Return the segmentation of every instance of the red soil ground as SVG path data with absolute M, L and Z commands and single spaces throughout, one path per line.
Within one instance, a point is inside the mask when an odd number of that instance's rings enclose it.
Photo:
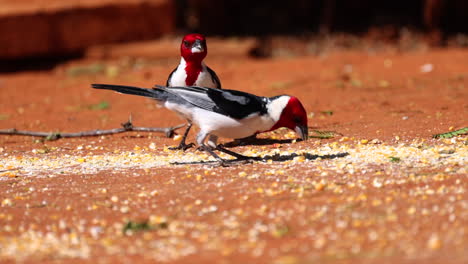
M 31 137 L 7 136 L 0 137 L 0 260 L 35 262 L 69 261 L 98 263 L 166 261 L 172 263 L 466 263 L 468 258 L 467 136 L 450 139 L 433 139 L 432 135 L 465 127 L 468 123 L 468 51 L 460 49 L 422 50 L 403 52 L 392 49 L 376 52 L 360 51 L 329 51 L 316 56 L 282 56 L 261 60 L 246 57 L 249 40 L 208 40 L 210 51 L 206 63 L 218 72 L 224 87 L 268 96 L 286 93 L 299 97 L 308 111 L 311 130 L 339 132 L 331 139 L 313 138 L 305 142 L 290 142 L 287 130 L 262 135 L 256 144 L 231 148 L 241 153 L 263 155 L 277 153 L 289 157 L 286 161 L 273 161 L 222 168 L 205 165 L 176 166 L 168 162 L 209 158 L 192 148 L 185 153 L 168 151 L 165 147 L 178 143 L 157 133 L 129 133 L 110 136 L 40 142 Z M 60 65 L 50 71 L 23 72 L 0 75 L 0 128 L 15 128 L 25 130 L 68 132 L 118 127 L 131 113 L 135 126 L 170 126 L 183 123 L 176 115 L 156 106 L 148 99 L 90 89 L 90 83 L 111 83 L 149 87 L 155 84 L 164 84 L 169 73 L 178 63 L 178 39 L 91 50 L 87 58 Z M 129 221 L 135 223 L 147 223 L 151 230 L 123 231 Z M 266 144 L 265 138 L 277 139 L 275 144 Z M 303 155 L 295 158 L 289 153 Z

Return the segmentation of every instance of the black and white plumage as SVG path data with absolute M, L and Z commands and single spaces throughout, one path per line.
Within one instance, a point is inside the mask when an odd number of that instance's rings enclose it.
M 264 97 L 254 96 L 256 95 L 234 90 L 225 90 L 203 87 L 198 87 L 195 86 L 191 87 L 172 87 L 175 91 L 167 91 L 182 99 L 179 103 L 189 103 L 197 107 L 225 116 L 237 119 L 243 119 L 252 114 L 253 113 L 266 114 L 266 106 L 268 99 Z M 159 89 L 165 89 L 164 87 L 158 86 Z
M 196 71 L 189 68 L 187 70 L 187 64 L 186 60 L 182 57 L 180 62 L 178 66 L 170 74 L 166 82 L 166 87 L 181 86 L 194 86 L 216 88 L 222 89 L 221 81 L 215 72 L 202 61 L 200 62 L 201 70 L 197 73 Z M 198 76 L 192 81 L 188 78 L 193 74 Z M 193 71 L 194 73 L 189 72 Z
M 208 50 L 205 37 L 200 34 L 187 34 L 182 40 L 180 48 L 181 54 L 181 59 L 179 64 L 170 74 L 166 82 L 166 87 L 183 86 L 195 86 L 215 88 L 221 88 L 221 83 L 216 73 L 203 62 L 203 60 L 207 55 Z M 188 119 L 188 125 L 178 146 L 171 149 L 188 149 L 191 145 L 186 145 L 186 138 L 191 128 L 192 124 Z
M 270 97 L 263 97 L 235 90 L 226 90 L 202 87 L 173 87 L 157 86 L 151 89 L 127 86 L 100 84 L 93 84 L 92 88 L 113 90 L 121 93 L 137 95 L 155 99 L 168 109 L 177 113 L 198 126 L 200 130 L 197 136 L 197 144 L 207 151 L 222 163 L 224 161 L 208 147 L 221 150 L 217 144 L 218 137 L 237 139 L 247 137 L 260 132 L 270 131 L 282 127 L 292 128 L 303 140 L 308 138 L 307 116 L 305 109 L 296 97 L 285 95 Z M 241 155 L 234 153 L 239 159 Z

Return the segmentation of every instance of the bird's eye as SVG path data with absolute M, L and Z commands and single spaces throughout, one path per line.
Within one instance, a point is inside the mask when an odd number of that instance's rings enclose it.
M 189 41 L 185 40 L 184 39 L 183 43 L 185 47 L 189 47 L 190 45 Z

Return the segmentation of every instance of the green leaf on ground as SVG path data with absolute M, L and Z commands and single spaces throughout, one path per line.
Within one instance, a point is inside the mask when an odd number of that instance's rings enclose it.
M 61 136 L 60 132 L 52 132 L 54 133 L 50 133 L 45 139 L 45 141 L 54 141 L 60 138 Z
M 103 73 L 105 70 L 105 65 L 103 64 L 97 63 L 95 64 L 88 65 L 82 66 L 73 66 L 68 69 L 66 73 L 68 76 L 75 77 L 85 75 L 90 75 L 94 74 Z
M 90 109 L 91 110 L 104 110 L 110 108 L 110 103 L 106 101 L 102 101 L 96 104 L 90 105 L 89 104 L 86 108 Z
M 285 225 L 280 225 L 282 226 L 276 226 L 276 228 L 272 231 L 272 235 L 277 238 L 279 238 L 283 237 L 289 233 L 290 231 L 289 227 Z
M 468 127 L 466 127 L 453 131 L 444 133 L 433 135 L 433 138 L 451 138 L 460 135 L 467 134 L 468 132 Z
M 327 139 L 332 138 L 338 135 L 340 135 L 339 133 L 332 131 L 328 131 L 312 130 L 312 133 L 315 133 L 315 135 L 309 135 L 310 138 L 312 138 Z
M 332 116 L 334 112 L 330 110 L 326 110 L 328 111 L 321 111 L 321 113 L 325 115 Z
M 143 231 L 148 231 L 160 229 L 164 229 L 168 228 L 168 223 L 166 222 L 162 222 L 158 224 L 154 225 L 152 224 L 147 220 L 138 222 L 134 221 L 128 221 L 124 226 L 122 231 L 125 233 L 128 231 L 134 232 Z
M 146 221 L 140 222 L 128 221 L 123 228 L 123 231 L 124 233 L 128 231 L 144 231 L 153 230 L 153 227 Z
M 10 116 L 7 114 L 0 114 L 0 121 L 7 120 Z

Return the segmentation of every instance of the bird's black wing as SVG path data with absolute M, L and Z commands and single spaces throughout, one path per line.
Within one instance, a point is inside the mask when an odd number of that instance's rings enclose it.
M 197 107 L 211 111 L 216 106 L 214 102 L 207 96 L 207 88 L 201 87 L 179 87 L 177 86 L 167 87 L 155 85 L 155 89 L 165 90 L 164 91 L 172 96 L 168 97 L 169 101 L 182 105 L 187 104 L 193 105 Z
M 208 97 L 215 102 L 215 106 L 214 111 L 237 119 L 240 119 L 252 114 L 253 113 L 265 114 L 267 111 L 266 106 L 267 100 L 266 98 L 243 92 L 235 90 L 231 90 L 209 89 L 207 92 Z
M 177 67 L 169 74 L 168 78 L 166 82 L 166 86 L 170 87 L 171 85 L 171 79 L 174 73 L 177 69 Z
M 207 66 L 207 70 L 209 73 L 211 77 L 213 82 L 215 83 L 216 87 L 216 88 L 221 89 L 222 87 L 221 82 L 217 75 L 216 74 L 212 69 Z
M 266 98 L 243 92 L 234 90 L 225 90 L 213 88 L 199 87 L 171 87 L 167 89 L 164 87 L 156 86 L 160 89 L 164 89 L 166 92 L 177 96 L 182 100 L 200 108 L 228 116 L 237 119 L 241 119 L 254 113 L 265 114 L 267 111 L 266 106 L 267 100 Z

